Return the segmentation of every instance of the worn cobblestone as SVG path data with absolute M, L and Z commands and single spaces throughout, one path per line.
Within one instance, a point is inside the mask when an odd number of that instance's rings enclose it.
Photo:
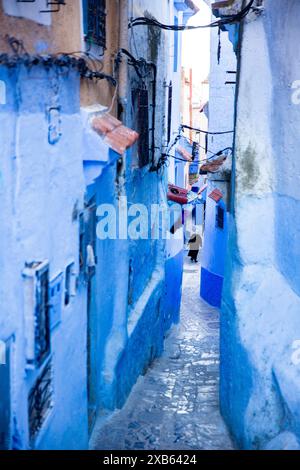
M 192 264 L 186 259 L 184 272 L 183 293 L 180 324 L 172 329 L 166 341 L 165 351 L 162 357 L 154 361 L 144 377 L 139 379 L 122 410 L 115 412 L 105 421 L 99 418 L 91 442 L 91 447 L 95 449 L 112 450 L 136 450 L 140 449 L 159 450 L 233 449 L 233 445 L 219 411 L 218 389 L 219 377 L 219 312 L 201 301 L 199 297 L 199 265 Z

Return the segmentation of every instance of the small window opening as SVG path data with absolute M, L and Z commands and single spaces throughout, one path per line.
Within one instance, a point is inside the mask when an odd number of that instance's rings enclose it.
M 224 228 L 225 209 L 218 205 L 216 211 L 216 227 L 223 230 Z
M 85 39 L 87 43 L 101 47 L 104 49 L 106 48 L 106 0 L 83 0 L 84 31 Z

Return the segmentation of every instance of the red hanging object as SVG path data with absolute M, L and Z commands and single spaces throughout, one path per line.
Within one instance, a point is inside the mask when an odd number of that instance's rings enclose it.
M 183 205 L 188 203 L 188 196 L 187 198 L 188 191 L 187 189 L 181 188 L 177 186 L 169 184 L 168 188 L 168 192 L 167 196 L 170 201 L 176 202 Z
M 219 189 L 214 189 L 209 195 L 208 197 L 212 199 L 217 203 L 223 198 L 223 195 Z

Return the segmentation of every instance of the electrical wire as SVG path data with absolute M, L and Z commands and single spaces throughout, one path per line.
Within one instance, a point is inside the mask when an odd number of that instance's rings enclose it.
M 117 69 L 122 59 L 122 55 L 125 55 L 128 59 L 128 64 L 134 68 L 139 78 L 143 80 L 149 77 L 154 64 L 152 62 L 148 62 L 143 58 L 136 59 L 129 51 L 123 48 L 119 50 L 115 60 L 115 65 Z
M 194 141 L 186 136 L 182 135 L 182 131 L 185 126 L 181 125 L 179 128 L 178 134 L 176 136 L 173 140 L 171 144 L 168 145 L 165 154 L 169 154 L 172 149 L 177 143 L 180 139 L 182 137 L 187 140 L 190 144 L 195 144 L 202 149 L 211 154 L 211 156 L 204 160 L 201 160 L 204 162 L 209 160 L 219 155 L 219 152 L 215 153 L 208 149 L 204 147 L 198 142 Z M 232 150 L 232 147 L 226 147 L 223 151 L 230 149 Z M 217 131 L 216 135 L 220 134 Z M 231 130 L 230 132 L 227 133 L 231 133 Z M 205 132 L 207 131 L 202 131 Z
M 196 145 L 207 153 L 209 153 L 213 155 L 216 154 L 210 150 L 206 148 L 198 142 L 196 141 L 194 141 L 188 137 L 184 135 L 183 134 L 183 138 L 187 140 L 190 145 L 196 144 Z
M 209 157 L 205 159 L 194 161 L 196 160 L 190 161 L 186 160 L 167 153 L 163 153 L 162 156 L 165 157 L 170 157 L 176 160 L 182 161 L 186 163 L 197 163 L 200 165 L 209 162 L 215 158 L 215 157 L 223 155 L 225 152 L 230 150 L 231 151 L 233 150 L 232 147 L 227 147 L 221 150 L 216 153 L 214 153 Z
M 192 161 L 190 162 L 185 159 L 180 158 L 175 156 L 168 153 L 162 153 L 162 154 L 157 164 L 155 169 L 159 175 L 160 174 L 163 173 L 165 167 L 168 167 L 170 163 L 168 159 L 173 158 L 174 160 L 186 163 L 197 163 L 198 165 L 199 166 L 211 161 L 212 160 L 216 157 L 222 155 L 226 152 L 231 151 L 232 153 L 233 149 L 232 147 L 227 147 L 212 155 L 212 156 L 207 158 L 207 159 L 196 161 Z
M 234 133 L 234 130 L 230 131 L 225 131 L 213 132 L 207 131 L 200 129 L 195 128 L 187 125 L 181 125 L 181 128 L 184 129 L 195 131 L 197 133 L 201 133 L 209 135 L 219 135 L 230 134 Z
M 113 95 L 111 103 L 109 107 L 105 113 L 105 114 L 109 114 L 111 113 L 113 109 L 117 98 L 118 90 L 118 83 L 115 88 L 114 95 Z
M 71 68 L 77 68 L 82 78 L 99 80 L 106 79 L 112 86 L 117 87 L 117 82 L 114 77 L 102 72 L 103 66 L 102 62 L 97 59 L 89 53 L 81 51 L 79 51 L 68 53 L 60 53 L 45 55 L 30 55 L 25 48 L 22 41 L 12 36 L 6 35 L 4 39 L 12 50 L 13 55 L 5 54 L 0 54 L 0 64 L 6 65 L 10 67 L 14 67 L 20 64 L 30 67 L 38 65 L 42 65 L 49 70 L 50 67 Z
M 223 26 L 238 23 L 242 21 L 249 13 L 251 10 L 255 0 L 251 0 L 246 7 L 242 9 L 239 13 L 230 15 L 223 15 L 221 19 L 215 21 L 209 24 L 203 25 L 168 25 L 161 23 L 155 19 L 151 18 L 143 17 L 139 17 L 132 19 L 129 24 L 129 28 L 142 25 L 158 27 L 165 30 L 174 31 L 178 31 L 193 30 L 212 27 L 222 28 Z

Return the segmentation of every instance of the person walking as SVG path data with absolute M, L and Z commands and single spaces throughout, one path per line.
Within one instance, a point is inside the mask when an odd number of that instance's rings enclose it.
M 192 263 L 194 261 L 196 264 L 198 261 L 198 256 L 199 250 L 202 245 L 202 240 L 200 235 L 196 233 L 193 233 L 190 238 L 188 243 L 189 249 L 188 255 L 191 259 Z

